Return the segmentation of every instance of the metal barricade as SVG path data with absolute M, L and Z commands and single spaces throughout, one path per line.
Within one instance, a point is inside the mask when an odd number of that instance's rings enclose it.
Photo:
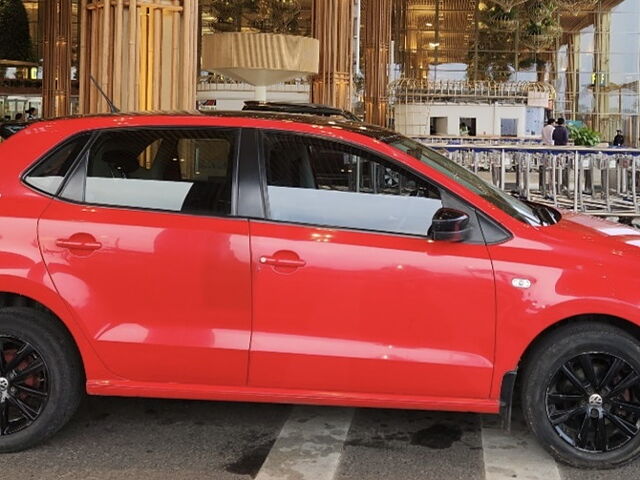
M 628 217 L 640 216 L 638 190 L 640 179 L 640 150 L 619 148 L 551 147 L 528 145 L 481 145 L 477 144 L 447 145 L 425 143 L 502 189 L 515 193 L 528 199 L 594 215 Z

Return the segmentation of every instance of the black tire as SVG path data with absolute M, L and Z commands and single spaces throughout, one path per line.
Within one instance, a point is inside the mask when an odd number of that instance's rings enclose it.
M 623 330 L 609 325 L 595 322 L 583 322 L 566 326 L 555 331 L 542 341 L 527 359 L 523 368 L 522 391 L 522 407 L 527 424 L 542 445 L 559 461 L 578 468 L 601 469 L 615 468 L 631 462 L 640 455 L 640 376 L 635 380 L 636 374 L 640 374 L 640 342 Z M 617 394 L 616 389 L 624 386 L 626 379 L 632 384 Z M 619 406 L 622 401 L 626 403 L 625 407 Z
M 64 327 L 47 313 L 28 308 L 12 307 L 0 309 L 0 353 L 4 352 L 0 361 L 0 379 L 5 387 L 0 386 L 0 452 L 4 453 L 24 450 L 47 440 L 66 424 L 76 411 L 84 390 L 84 375 L 79 354 L 74 342 Z M 17 362 L 23 358 L 12 370 L 12 361 Z M 19 348 L 24 348 L 22 356 L 18 356 Z M 31 369 L 34 373 L 26 373 Z

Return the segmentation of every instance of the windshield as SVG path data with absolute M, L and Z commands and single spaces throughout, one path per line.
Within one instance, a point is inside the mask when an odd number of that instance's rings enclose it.
M 398 135 L 381 140 L 390 145 L 401 150 L 449 177 L 453 180 L 469 189 L 513 217 L 528 224 L 537 226 L 544 225 L 534 208 L 488 183 L 470 171 L 431 149 L 409 138 Z

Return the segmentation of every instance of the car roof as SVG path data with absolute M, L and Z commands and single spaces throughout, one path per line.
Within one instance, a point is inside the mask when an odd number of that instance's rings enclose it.
M 310 114 L 263 111 L 215 111 L 211 112 L 193 111 L 179 111 L 169 112 L 165 111 L 127 112 L 88 114 L 82 114 L 41 120 L 30 123 L 30 125 L 38 124 L 42 121 L 54 123 L 67 120 L 98 118 L 113 119 L 131 117 L 163 117 L 167 118 L 176 117 L 210 117 L 255 119 L 277 121 L 282 121 L 288 124 L 295 123 L 341 129 L 380 140 L 399 136 L 396 132 L 378 126 L 350 120 Z

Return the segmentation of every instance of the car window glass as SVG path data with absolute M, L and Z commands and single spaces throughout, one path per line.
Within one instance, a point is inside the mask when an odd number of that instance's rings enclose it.
M 231 211 L 232 185 L 236 139 L 236 131 L 223 129 L 182 130 L 140 130 L 103 133 L 89 153 L 85 191 L 85 201 L 94 204 L 151 209 L 197 214 L 229 215 Z
M 55 149 L 32 170 L 25 178 L 25 182 L 37 189 L 53 195 L 56 194 L 69 170 L 87 142 L 90 136 L 89 134 L 82 134 L 64 143 Z
M 534 226 L 539 226 L 545 224 L 532 207 L 482 179 L 470 171 L 447 158 L 443 155 L 411 139 L 399 135 L 395 135 L 382 140 L 386 143 L 410 155 L 446 175 L 450 178 L 471 190 L 516 219 Z
M 427 235 L 433 215 L 442 205 L 439 189 L 408 171 L 372 154 L 344 144 L 311 137 L 280 133 L 266 133 L 265 152 L 270 219 L 300 223 L 418 235 Z

